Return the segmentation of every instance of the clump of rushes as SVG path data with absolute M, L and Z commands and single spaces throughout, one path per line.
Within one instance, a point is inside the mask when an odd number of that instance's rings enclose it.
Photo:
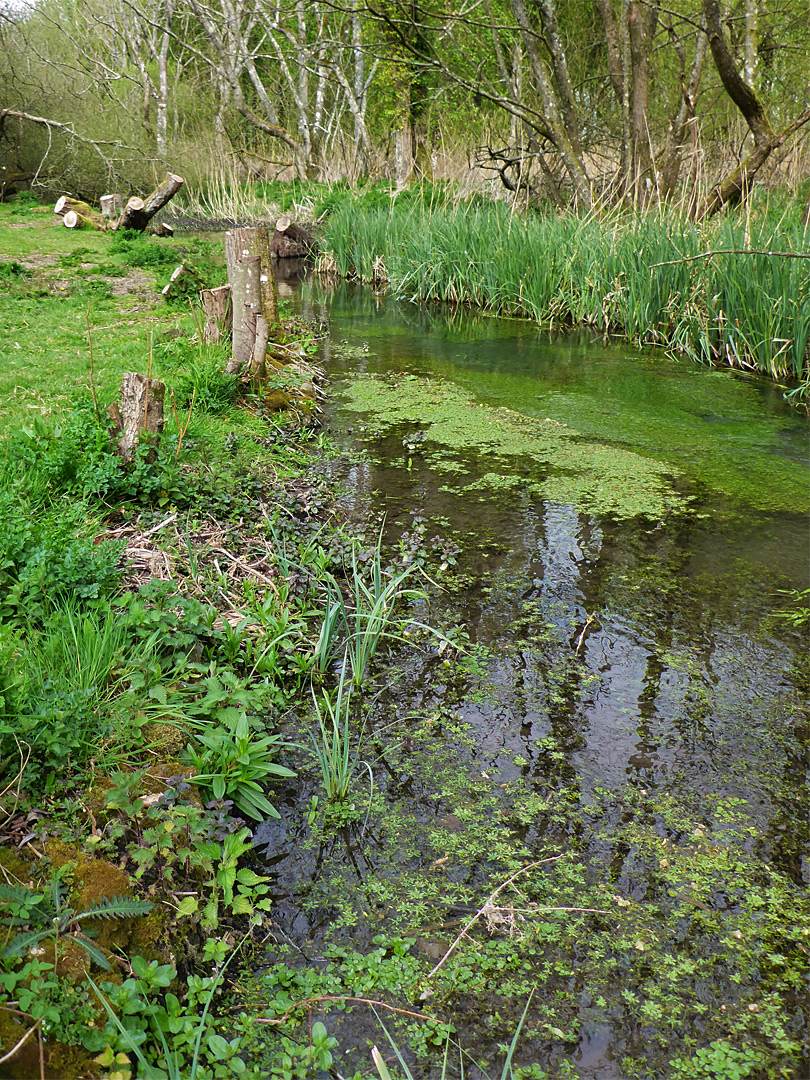
M 385 208 L 339 207 L 326 222 L 324 246 L 341 274 L 367 281 L 379 281 L 382 266 L 393 290 L 401 297 L 474 305 L 508 315 L 522 315 L 553 327 L 584 325 L 642 343 L 664 345 L 702 362 L 723 363 L 759 371 L 776 378 L 802 378 L 807 371 L 810 342 L 810 260 L 800 257 L 808 253 L 808 239 L 797 225 L 762 222 L 745 227 L 731 220 L 709 230 L 669 213 L 640 217 L 514 216 L 501 204 L 472 207 L 412 205 Z

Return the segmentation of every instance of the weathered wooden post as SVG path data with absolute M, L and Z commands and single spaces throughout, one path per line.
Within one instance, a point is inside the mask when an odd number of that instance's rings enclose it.
M 228 230 L 225 236 L 225 255 L 232 302 L 233 355 L 226 368 L 226 372 L 250 374 L 257 378 L 265 378 L 267 343 L 281 328 L 278 306 L 278 292 L 271 266 L 268 231 L 266 227 L 253 228 Z

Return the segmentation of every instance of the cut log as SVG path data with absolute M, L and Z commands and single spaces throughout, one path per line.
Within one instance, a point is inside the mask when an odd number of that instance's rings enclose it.
M 172 286 L 177 279 L 187 270 L 184 264 L 181 264 L 176 267 L 171 276 L 168 283 L 163 288 L 160 292 L 165 296 L 169 295 L 172 290 Z
M 124 208 L 126 200 L 123 195 L 117 194 L 107 194 L 100 197 L 100 207 L 102 216 L 110 222 L 116 222 Z
M 67 228 L 88 227 L 103 231 L 108 227 L 108 223 L 99 212 L 95 210 L 86 202 L 63 196 L 56 203 L 54 207 L 54 214 L 62 217 Z M 70 214 L 70 223 L 66 220 Z
M 260 278 L 261 274 L 261 259 L 249 256 L 234 261 L 229 268 L 229 273 L 233 303 L 233 354 L 225 369 L 227 374 L 238 374 L 255 363 L 254 356 L 256 337 L 257 318 L 262 315 Z
M 168 173 L 162 184 L 144 200 L 133 197 L 128 200 L 116 228 L 143 231 L 149 222 L 161 208 L 169 202 L 184 183 L 184 179 L 176 174 Z
M 70 210 L 62 217 L 63 225 L 69 229 L 74 229 L 93 228 L 94 226 L 90 220 L 74 211 Z
M 164 407 L 165 385 L 161 382 L 136 373 L 125 373 L 122 378 L 120 406 L 114 403 L 109 407 L 108 412 L 113 421 L 113 436 L 116 440 L 117 451 L 125 463 L 131 462 L 140 443 L 149 445 L 147 460 L 152 461 L 156 455 L 156 446 L 164 427 Z
M 161 237 L 172 237 L 174 234 L 174 228 L 166 223 L 161 222 L 153 230 L 154 235 Z
M 86 215 L 89 215 L 94 212 L 92 207 L 87 203 L 81 200 L 74 199 L 67 196 L 63 196 L 59 198 L 54 206 L 54 214 L 64 216 L 67 212 L 72 211 Z
M 204 289 L 199 293 L 205 316 L 205 322 L 203 330 L 203 342 L 214 344 L 230 336 L 233 319 L 230 285 L 225 285 L 212 289 Z
M 272 257 L 281 259 L 306 257 L 314 251 L 317 245 L 314 236 L 301 226 L 291 221 L 285 216 L 276 223 L 276 230 L 270 242 L 270 253 Z

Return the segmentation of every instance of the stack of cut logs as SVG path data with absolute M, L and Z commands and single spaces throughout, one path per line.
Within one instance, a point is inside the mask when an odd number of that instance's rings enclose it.
M 113 194 L 101 196 L 99 212 L 85 202 L 65 196 L 61 197 L 54 206 L 54 213 L 62 218 L 64 226 L 71 229 L 80 228 L 91 228 L 103 231 L 114 231 L 120 229 L 144 231 L 150 221 L 161 208 L 169 202 L 184 183 L 184 178 L 168 172 L 163 183 L 145 199 L 135 196 L 125 199 L 123 195 Z M 162 234 L 171 235 L 171 227 L 163 224 L 157 228 Z

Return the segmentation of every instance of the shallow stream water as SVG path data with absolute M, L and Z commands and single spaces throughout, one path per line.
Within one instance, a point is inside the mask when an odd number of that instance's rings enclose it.
M 441 957 L 475 903 L 443 905 L 432 884 L 436 864 L 480 902 L 509 874 L 498 874 L 497 831 L 477 846 L 464 838 L 502 818 L 504 835 L 534 858 L 572 852 L 582 884 L 618 904 L 617 915 L 640 912 L 633 925 L 598 930 L 637 949 L 606 945 L 588 961 L 588 925 L 560 946 L 568 961 L 526 979 L 560 1008 L 527 1020 L 526 1063 L 581 1080 L 690 1075 L 672 1066 L 706 1030 L 740 1044 L 756 1038 L 758 960 L 730 982 L 711 959 L 736 926 L 741 937 L 757 922 L 745 904 L 762 868 L 779 876 L 786 913 L 810 883 L 808 808 L 808 669 L 803 636 L 772 614 L 789 603 L 785 590 L 807 588 L 810 457 L 807 426 L 770 383 L 726 371 L 714 371 L 585 335 L 549 336 L 528 323 L 408 304 L 345 283 L 332 288 L 312 278 L 282 285 L 298 312 L 329 329 L 322 356 L 330 379 L 327 424 L 341 454 L 330 467 L 345 485 L 349 511 L 385 514 L 387 543 L 408 552 L 434 551 L 451 563 L 446 591 L 434 590 L 421 618 L 470 638 L 461 661 L 435 648 L 395 653 L 399 674 L 376 704 L 377 784 L 400 821 L 343 833 L 341 841 L 305 851 L 282 821 L 261 834 L 276 881 L 279 927 L 309 957 L 336 939 L 369 946 L 375 932 L 413 934 L 420 955 Z M 525 1002 L 516 982 L 511 1012 L 496 984 L 500 1031 L 462 991 L 447 997 L 459 1041 L 492 1061 L 495 1042 L 506 1043 Z M 659 997 L 656 967 L 684 959 L 701 967 L 687 990 Z M 798 994 L 781 993 L 782 1019 L 799 1045 L 808 1033 Z M 399 883 L 402 905 L 388 893 L 375 912 L 369 882 L 375 875 Z M 426 723 L 433 733 L 436 761 L 416 763 Z M 728 868 L 729 851 L 753 861 L 747 878 Z M 765 1034 L 770 1059 L 800 1060 Z M 404 882 L 409 874 L 424 875 L 425 905 Z M 424 829 L 424 849 L 402 841 L 402 830 Z M 682 1013 L 683 1031 L 668 1028 L 666 1010 Z M 610 958 L 612 976 L 600 982 L 600 957 Z M 473 779 L 453 788 L 453 768 Z M 390 728 L 396 729 L 396 750 L 384 751 Z M 727 1009 L 735 1023 L 710 1025 Z M 651 971 L 635 965 L 648 948 Z

